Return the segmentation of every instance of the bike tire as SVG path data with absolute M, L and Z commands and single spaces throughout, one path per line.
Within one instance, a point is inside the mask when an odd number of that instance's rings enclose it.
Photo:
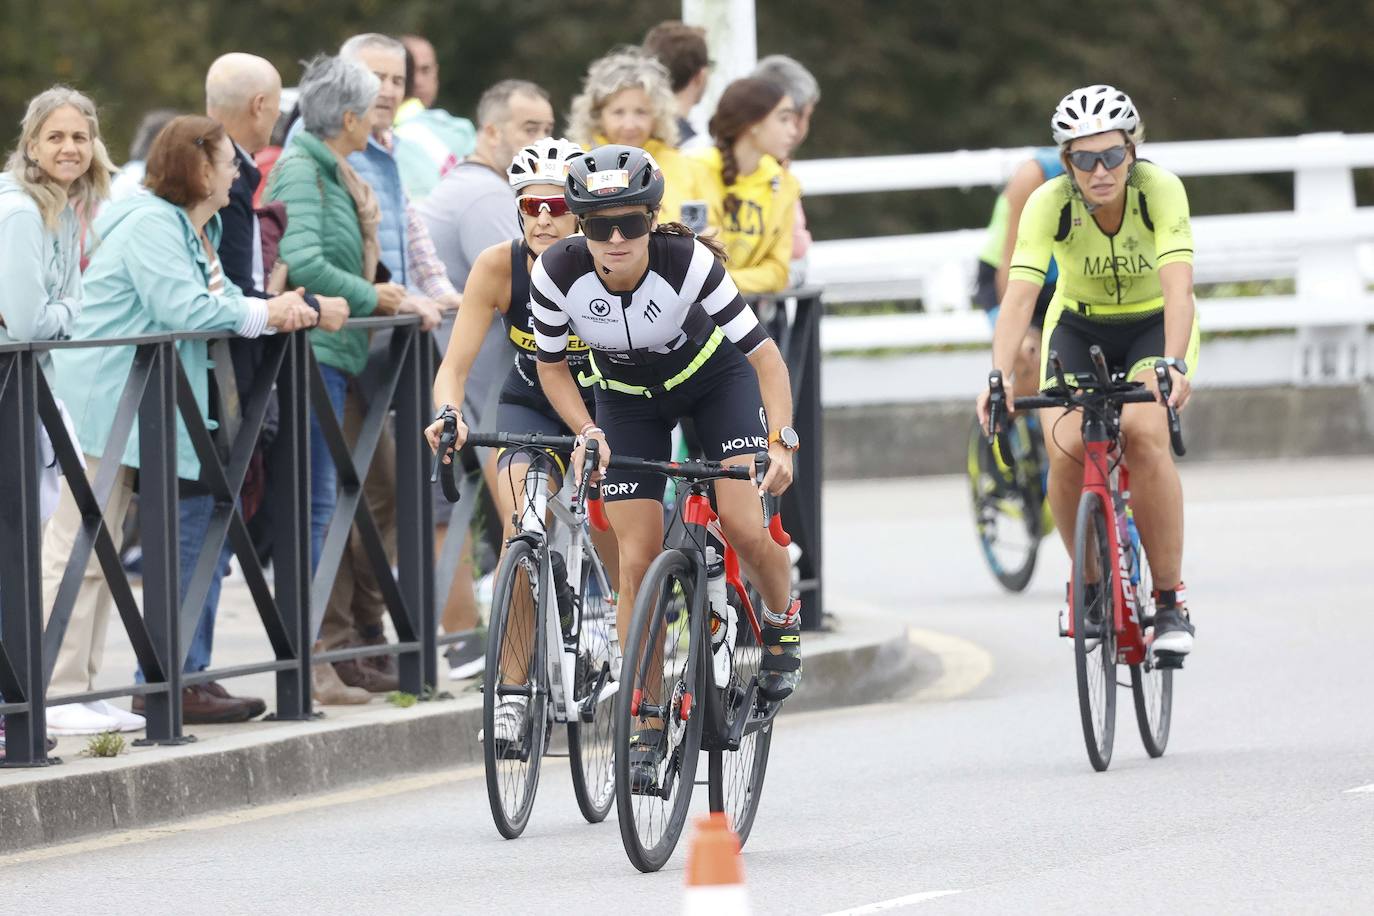
M 573 706 L 569 709 L 568 734 L 570 766 L 575 797 L 580 811 L 588 823 L 599 823 L 605 819 L 615 801 L 614 738 L 615 725 L 614 708 L 615 684 L 609 680 L 610 666 L 609 632 L 606 628 L 605 598 L 598 596 L 595 608 L 589 607 L 586 601 L 592 570 L 594 551 L 589 549 L 577 598 L 579 610 L 578 645 L 575 657 Z M 585 721 L 583 710 L 591 714 L 591 722 Z
M 676 847 L 688 814 L 700 750 L 704 717 L 695 696 L 705 673 L 699 628 L 691 622 L 701 616 L 695 585 L 696 571 L 691 559 L 679 549 L 661 553 L 649 567 L 636 598 L 631 624 L 624 644 L 620 686 L 615 702 L 615 787 L 621 839 L 631 863 L 642 872 L 658 871 L 668 860 Z M 631 737 L 639 726 L 639 717 L 632 713 L 636 695 L 640 694 L 645 702 L 667 703 L 669 719 L 662 724 L 669 737 L 669 749 L 658 779 L 660 792 L 665 781 L 670 795 L 633 793 L 628 751 Z M 655 644 L 663 646 L 663 674 L 640 677 L 649 638 L 656 631 Z M 681 718 L 683 694 L 694 695 L 685 723 Z
M 1147 648 L 1145 660 L 1139 664 L 1130 666 L 1132 692 L 1138 727 L 1143 744 L 1149 756 L 1155 758 L 1162 756 L 1167 746 L 1171 726 L 1172 706 L 1173 670 L 1156 666 Z M 1152 625 L 1153 607 L 1149 604 L 1152 586 L 1147 560 L 1142 550 L 1137 559 L 1137 568 L 1142 572 L 1137 592 L 1140 610 L 1142 632 Z
M 503 837 L 513 840 L 522 834 L 529 821 L 538 784 L 542 755 L 548 739 L 547 695 L 545 658 L 546 644 L 538 610 L 539 555 L 527 541 L 517 540 L 509 546 L 495 580 L 489 626 L 487 662 L 483 686 L 483 749 L 488 797 L 494 823 Z M 502 678 L 502 659 L 522 659 L 526 665 L 525 687 L 530 693 L 520 731 L 522 736 L 517 749 L 500 748 L 494 739 L 496 710 Z M 510 625 L 512 608 L 519 602 L 534 613 L 533 633 L 518 633 Z
M 1107 537 L 1107 518 L 1099 494 L 1086 491 L 1081 497 L 1076 518 L 1072 585 L 1075 665 L 1081 723 L 1089 760 L 1096 771 L 1105 771 L 1109 766 L 1113 749 L 1116 709 L 1116 641 L 1113 609 L 1115 564 Z M 1101 575 L 1097 601 L 1090 607 L 1086 600 L 1087 590 L 1085 575 L 1089 557 L 1095 555 Z M 1090 615 L 1095 611 L 1100 616 L 1100 627 L 1090 622 Z M 1094 640 L 1092 632 L 1101 634 Z
M 738 750 L 712 750 L 708 752 L 708 788 L 710 811 L 725 812 L 742 848 L 751 833 L 760 802 L 776 719 L 772 719 L 742 736 Z M 722 731 L 731 728 L 738 714 L 748 714 L 748 710 L 742 708 L 750 682 L 757 677 L 762 650 L 747 619 L 739 619 L 730 682 L 725 688 L 715 688 Z M 752 605 L 759 611 L 762 607 L 761 600 L 755 591 L 749 588 Z M 743 606 L 732 587 L 730 604 L 737 609 Z M 703 629 L 709 626 L 703 618 Z
M 1033 578 L 1040 539 L 1040 503 L 1016 480 L 1017 474 L 1010 483 L 1001 475 L 980 425 L 975 420 L 970 435 L 968 449 L 968 471 L 974 524 L 985 561 L 994 577 L 1003 588 L 1014 593 L 1023 591 Z

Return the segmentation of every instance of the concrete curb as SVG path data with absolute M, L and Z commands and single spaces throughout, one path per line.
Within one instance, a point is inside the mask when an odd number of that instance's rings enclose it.
M 0 771 L 0 854 L 275 802 L 394 777 L 481 763 L 482 751 L 476 736 L 481 726 L 481 702 L 466 692 L 457 699 L 429 702 L 405 709 L 382 705 L 330 719 L 263 724 L 251 731 L 221 730 L 212 739 L 182 746 L 153 748 L 117 758 L 73 761 L 54 767 Z M 791 711 L 813 710 L 890 699 L 913 682 L 916 656 L 903 625 L 893 617 L 858 614 L 844 617 L 842 632 L 816 634 L 804 656 L 805 681 L 786 709 Z

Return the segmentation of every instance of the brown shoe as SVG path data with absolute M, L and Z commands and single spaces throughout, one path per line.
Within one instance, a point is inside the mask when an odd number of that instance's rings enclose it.
M 207 692 L 222 699 L 237 700 L 248 704 L 251 719 L 266 712 L 267 705 L 262 699 L 251 697 L 233 697 L 220 683 L 212 681 L 203 685 Z
M 398 679 L 398 669 L 397 656 L 390 654 L 364 658 L 359 660 L 362 665 L 380 672 L 392 678 Z M 378 626 L 374 632 L 364 632 L 358 644 L 362 646 L 381 646 L 387 644 L 385 632 Z
M 252 716 L 250 702 L 244 699 L 220 697 L 209 691 L 206 685 L 194 685 L 182 689 L 182 700 L 183 724 L 228 724 L 248 721 Z M 131 708 L 137 714 L 144 715 L 146 704 L 144 695 L 134 696 Z
M 372 659 L 361 658 L 332 663 L 341 681 L 351 687 L 357 687 L 373 693 L 388 693 L 399 689 L 398 675 L 393 673 L 389 674 L 367 664 Z
M 347 685 L 340 678 L 333 664 L 326 663 L 312 665 L 312 690 L 314 701 L 321 705 L 360 705 L 371 701 L 371 693 L 364 689 Z M 322 652 L 322 647 L 317 642 L 315 652 Z

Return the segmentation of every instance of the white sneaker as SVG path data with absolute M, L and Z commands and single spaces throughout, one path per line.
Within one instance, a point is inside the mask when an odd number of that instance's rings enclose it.
M 146 725 L 145 717 L 122 709 L 102 700 L 89 703 L 81 704 L 95 713 L 115 719 L 118 724 L 118 730 L 122 732 L 142 731 Z
M 92 735 L 119 730 L 119 722 L 114 718 L 92 710 L 87 704 L 69 704 L 47 708 L 46 715 L 47 731 L 51 734 L 60 736 L 83 735 Z
M 510 696 L 500 699 L 493 713 L 494 739 L 500 744 L 511 745 L 519 741 L 523 724 L 526 717 L 528 698 L 521 696 Z

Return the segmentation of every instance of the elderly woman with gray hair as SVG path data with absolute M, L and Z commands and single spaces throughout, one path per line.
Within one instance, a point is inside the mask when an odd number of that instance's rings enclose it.
M 320 55 L 308 63 L 299 85 L 299 103 L 303 127 L 293 138 L 271 172 L 266 199 L 283 201 L 289 217 L 279 248 L 279 256 L 289 267 L 289 283 L 318 294 L 345 298 L 351 316 L 388 315 L 406 309 L 405 288 L 392 282 L 381 263 L 378 235 L 381 213 L 375 193 L 347 162 L 349 154 L 365 149 L 371 130 L 370 112 L 381 86 L 377 77 L 357 62 Z M 364 369 L 368 354 L 368 331 L 335 327 L 312 331 L 312 346 L 336 417 L 341 417 L 349 381 Z M 336 501 L 337 474 L 316 418 L 310 428 L 312 565 L 318 562 L 327 526 Z M 344 685 L 330 664 L 314 666 L 314 693 L 321 703 L 365 703 L 371 698 L 367 691 Z

